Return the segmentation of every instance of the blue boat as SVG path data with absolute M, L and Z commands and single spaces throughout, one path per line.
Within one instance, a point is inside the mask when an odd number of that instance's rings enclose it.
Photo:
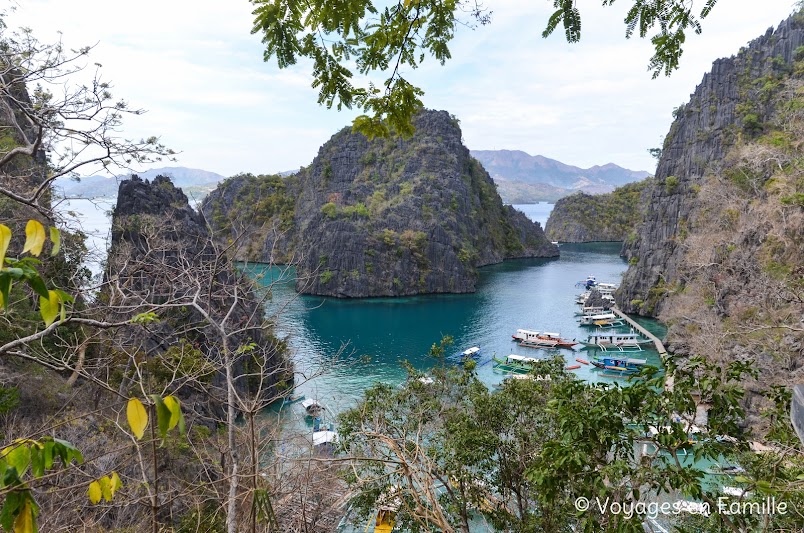
M 479 346 L 474 346 L 462 352 L 447 357 L 448 360 L 460 362 L 469 359 L 473 359 L 478 360 L 481 356 L 481 350 Z
M 600 356 L 589 362 L 594 366 L 603 370 L 617 372 L 625 374 L 638 373 L 647 362 L 645 359 L 640 359 L 612 356 Z

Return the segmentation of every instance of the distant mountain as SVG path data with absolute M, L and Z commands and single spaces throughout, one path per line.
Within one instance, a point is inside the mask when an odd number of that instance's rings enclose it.
M 214 188 L 220 181 L 224 180 L 225 176 L 205 170 L 182 167 L 164 167 L 136 173 L 140 178 L 152 180 L 159 175 L 164 175 L 170 177 L 172 182 L 178 187 L 183 188 L 185 193 L 193 196 L 204 195 Z M 61 190 L 64 196 L 89 198 L 108 197 L 116 197 L 120 181 L 129 178 L 128 174 L 114 177 L 96 176 L 81 177 L 78 181 L 70 178 L 61 178 L 55 181 L 56 188 Z
M 585 169 L 560 162 L 540 155 L 532 156 L 522 151 L 514 150 L 472 150 L 471 155 L 477 158 L 498 184 L 504 201 L 514 201 L 513 197 L 508 198 L 503 194 L 503 190 L 529 191 L 526 196 L 518 195 L 515 200 L 521 202 L 529 197 L 531 201 L 548 200 L 555 195 L 565 196 L 579 190 L 586 193 L 595 194 L 611 192 L 615 187 L 643 179 L 651 175 L 649 172 L 629 170 L 612 163 L 598 165 Z M 512 185 L 511 181 L 536 187 L 523 187 L 518 184 Z

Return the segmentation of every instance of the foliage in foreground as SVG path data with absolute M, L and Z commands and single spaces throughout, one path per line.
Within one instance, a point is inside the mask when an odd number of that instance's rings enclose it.
M 545 361 L 532 372 L 543 379 L 508 379 L 499 392 L 492 392 L 478 380 L 471 363 L 462 368 L 435 368 L 432 383 L 411 369 L 409 380 L 398 389 L 380 383 L 368 391 L 360 404 L 342 416 L 340 432 L 345 449 L 355 458 L 348 480 L 357 493 L 352 505 L 366 518 L 383 506 L 397 509 L 397 521 L 403 531 L 472 531 L 482 520 L 502 531 L 643 531 L 642 521 L 652 514 L 648 502 L 694 500 L 709 506 L 709 518 L 658 513 L 658 520 L 674 520 L 680 530 L 775 531 L 801 524 L 804 495 L 800 479 L 804 473 L 804 456 L 783 414 L 786 405 L 779 401 L 775 420 L 778 431 L 773 451 L 759 456 L 749 451 L 750 435 L 744 434 L 738 424 L 743 417 L 741 379 L 752 372 L 749 363 L 738 361 L 721 368 L 696 358 L 682 368 L 668 360 L 668 371 L 676 375 L 672 391 L 664 388 L 664 375 L 650 369 L 627 387 L 581 382 L 565 371 L 563 360 Z M 763 515 L 730 515 L 715 512 L 723 495 L 721 484 L 744 487 L 746 501 L 763 501 L 769 495 L 787 503 L 787 514 L 772 515 L 767 523 Z M 741 464 L 747 471 L 738 477 L 707 475 L 705 464 Z M 708 426 L 695 425 L 696 407 L 709 405 Z M 586 497 L 590 507 L 581 513 L 575 502 Z

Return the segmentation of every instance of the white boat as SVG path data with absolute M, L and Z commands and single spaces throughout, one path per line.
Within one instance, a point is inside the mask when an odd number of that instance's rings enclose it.
M 585 316 L 592 315 L 601 314 L 605 313 L 608 309 L 604 307 L 590 306 L 582 307 L 581 311 L 575 313 L 576 316 Z
M 319 446 L 331 443 L 337 443 L 338 439 L 338 433 L 334 431 L 328 430 L 319 431 L 313 432 L 312 438 L 312 442 L 313 446 Z
M 468 349 L 462 352 L 462 356 L 465 357 L 473 357 L 479 354 L 480 350 L 481 350 L 480 347 L 475 346 Z
M 600 313 L 602 314 L 590 315 L 585 315 L 580 317 L 579 320 L 580 325 L 588 326 L 593 325 L 599 325 L 607 323 L 624 322 L 620 319 L 613 313 Z
M 325 408 L 321 403 L 314 399 L 306 399 L 301 402 L 301 405 L 305 410 L 308 416 L 315 417 L 319 416 Z
M 653 342 L 648 339 L 645 339 L 638 334 L 632 331 L 631 333 L 600 333 L 589 335 L 586 341 L 581 341 L 582 344 L 589 347 L 601 347 L 606 348 L 618 346 L 633 346 Z

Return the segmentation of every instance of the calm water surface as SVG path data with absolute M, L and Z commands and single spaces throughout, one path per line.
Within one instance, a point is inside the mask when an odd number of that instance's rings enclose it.
M 506 376 L 494 370 L 490 360 L 492 354 L 502 357 L 512 353 L 540 357 L 561 354 L 572 365 L 577 357 L 589 359 L 590 353 L 565 349 L 553 350 L 520 348 L 510 338 L 518 328 L 557 332 L 565 337 L 584 339 L 593 331 L 577 324 L 573 299 L 580 291 L 574 284 L 592 274 L 602 281 L 619 282 L 627 266 L 619 255 L 620 243 L 562 244 L 560 258 L 515 260 L 483 268 L 474 294 L 430 295 L 396 298 L 346 299 L 295 295 L 291 281 L 292 272 L 260 265 L 248 265 L 246 270 L 267 285 L 273 280 L 273 312 L 281 309 L 277 322 L 279 335 L 288 339 L 298 370 L 307 377 L 323 367 L 328 371 L 306 382 L 304 376 L 297 379 L 297 391 L 323 402 L 331 414 L 352 406 L 366 389 L 378 381 L 400 384 L 407 376 L 401 362 L 408 361 L 419 369 L 426 370 L 436 362 L 427 355 L 428 349 L 445 335 L 452 335 L 456 341 L 450 352 L 456 353 L 472 346 L 480 346 L 484 352 L 478 371 L 480 378 L 488 384 L 498 383 Z M 546 220 L 552 204 L 517 206 L 535 220 Z M 591 366 L 581 365 L 576 375 L 588 381 L 624 381 L 604 378 Z M 658 365 L 658 353 L 646 351 L 641 356 Z M 652 323 L 647 326 L 661 333 L 659 324 Z
M 580 290 L 573 285 L 593 273 L 601 281 L 618 282 L 627 265 L 619 255 L 620 243 L 562 244 L 560 258 L 517 260 L 482 268 L 476 294 L 434 295 L 399 298 L 354 299 L 350 300 L 297 295 L 293 289 L 292 271 L 284 271 L 284 277 L 274 284 L 271 314 L 278 312 L 277 334 L 288 339 L 299 372 L 298 391 L 324 402 L 331 413 L 350 407 L 376 380 L 398 385 L 406 377 L 401 363 L 406 360 L 424 371 L 436 362 L 426 355 L 430 347 L 445 335 L 454 336 L 454 353 L 476 345 L 484 350 L 478 374 L 488 384 L 500 382 L 505 375 L 495 372 L 488 361 L 493 353 L 503 357 L 510 353 L 546 357 L 554 353 L 561 353 L 569 363 L 588 354 L 564 349 L 551 351 L 521 348 L 511 341 L 511 335 L 519 328 L 556 332 L 570 338 L 585 338 L 592 331 L 577 325 L 573 298 Z M 90 248 L 96 251 L 90 266 L 96 272 L 105 253 L 110 224 L 107 212 L 113 208 L 114 199 L 72 200 L 61 205 L 62 212 L 72 211 L 88 236 Z M 554 204 L 541 203 L 514 206 L 544 226 Z M 248 265 L 247 270 L 267 284 L 281 272 L 262 265 Z M 610 381 L 583 364 L 576 372 L 582 379 Z M 663 335 L 662 327 L 654 322 L 647 322 L 647 327 Z M 649 362 L 658 363 L 658 354 L 646 352 Z M 308 382 L 305 377 L 320 372 L 322 368 L 329 370 Z

